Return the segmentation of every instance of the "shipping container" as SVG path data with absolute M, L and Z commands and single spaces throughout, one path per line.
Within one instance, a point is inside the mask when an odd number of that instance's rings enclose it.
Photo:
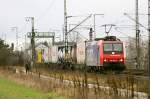
M 48 62 L 48 51 L 49 47 L 44 45 L 45 44 L 40 43 L 42 44 L 37 45 L 35 49 L 36 49 L 36 62 L 39 63 L 44 63 Z
M 58 46 L 52 46 L 50 51 L 51 59 L 52 64 L 53 63 L 57 63 L 58 61 Z
M 85 60 L 85 42 L 78 42 L 77 45 L 76 51 L 77 63 L 80 64 L 84 64 Z
M 77 52 L 77 47 L 76 46 L 72 46 L 71 51 L 71 57 L 74 63 L 75 62 L 76 64 L 77 60 L 77 54 L 76 56 Z
M 49 51 L 48 52 L 49 48 L 47 47 L 43 49 L 43 55 L 44 63 L 48 63 L 49 61 L 49 55 L 48 57 Z
M 38 63 L 42 63 L 42 54 L 41 50 L 36 51 L 37 53 L 37 57 L 36 60 L 37 58 L 36 62 Z

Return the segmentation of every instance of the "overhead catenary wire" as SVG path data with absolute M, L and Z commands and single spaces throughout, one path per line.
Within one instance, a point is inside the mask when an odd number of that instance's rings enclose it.
M 48 7 L 44 10 L 44 11 L 41 15 L 40 14 L 38 18 L 36 18 L 37 21 L 42 20 L 40 19 L 44 18 L 44 15 L 45 17 L 48 12 L 49 11 L 50 11 L 54 4 L 56 0 L 51 0 Z M 20 33 L 25 30 L 25 29 L 27 26 L 25 24 L 19 32 Z M 24 38 L 24 37 L 25 36 L 21 37 Z M 36 40 L 37 41 L 40 39 Z M 26 33 L 25 34 L 26 36 Z
M 40 16 L 36 19 L 38 20 L 42 20 L 40 19 L 44 18 L 44 15 L 45 17 L 48 12 L 49 11 L 50 11 L 54 4 L 55 4 L 56 0 L 51 0 L 50 4 L 49 5 L 41 15 L 38 15 Z M 27 27 L 26 24 L 22 26 L 20 30 L 18 30 L 18 33 L 22 33 L 25 29 Z
M 47 13 L 51 10 L 54 5 L 56 1 L 57 0 L 51 0 L 51 3 L 50 1 L 49 5 L 41 15 L 39 15 L 39 16 L 36 20 L 38 21 L 45 17 Z
M 135 38 L 130 36 L 125 33 L 122 32 L 118 30 L 117 26 L 115 29 L 115 30 L 120 33 L 126 36 L 135 40 Z
M 128 15 L 130 14 L 124 13 L 124 15 L 131 19 L 131 20 L 136 21 L 135 19 L 130 16 Z M 138 24 L 142 27 L 148 31 L 148 28 L 144 26 L 144 25 L 139 22 L 136 23 Z

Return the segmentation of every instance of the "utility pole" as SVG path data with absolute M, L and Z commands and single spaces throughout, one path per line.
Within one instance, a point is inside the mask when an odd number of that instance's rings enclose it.
M 68 53 L 68 39 L 67 26 L 67 11 L 66 0 L 64 0 L 64 25 L 65 39 L 65 55 L 69 54 Z
M 35 42 L 34 38 L 35 34 L 34 29 L 34 17 L 31 17 L 32 27 L 32 36 L 31 41 L 32 53 L 32 64 L 31 64 L 34 68 L 35 66 Z
M 136 13 L 135 17 L 136 21 L 136 32 L 135 30 L 136 34 L 136 43 L 137 55 L 136 59 L 137 67 L 135 68 L 140 69 L 140 36 L 139 23 L 139 16 L 138 9 L 139 11 L 138 4 L 138 0 L 136 0 Z
M 96 21 L 95 17 L 96 15 L 94 13 L 94 27 L 93 25 L 94 31 L 94 40 L 96 37 L 96 28 L 95 27 Z
M 6 45 L 6 40 L 7 36 L 6 38 L 6 32 L 4 35 L 4 42 Z
M 18 27 L 12 27 L 12 30 L 16 32 L 16 51 L 18 51 Z
M 90 28 L 89 36 L 89 40 L 92 41 L 93 41 L 93 30 L 94 29 Z
M 25 47 L 24 45 L 25 49 L 25 53 L 26 51 L 26 39 L 27 39 L 25 34 Z
M 35 38 L 34 25 L 34 17 L 27 17 L 27 21 L 29 21 L 30 18 L 32 26 L 31 35 L 31 47 L 32 51 L 31 62 L 31 67 L 35 67 Z M 37 67 L 36 70 L 37 72 Z
M 150 75 L 150 0 L 148 0 L 148 39 L 149 39 L 148 43 L 149 41 L 148 46 L 148 57 L 149 55 L 148 61 L 149 73 L 149 77 Z
M 63 38 L 63 43 L 65 40 L 65 36 L 64 25 L 62 26 Z

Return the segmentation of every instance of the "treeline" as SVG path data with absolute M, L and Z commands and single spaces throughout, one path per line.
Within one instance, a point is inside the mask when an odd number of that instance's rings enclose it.
M 24 63 L 24 61 L 23 52 L 15 51 L 12 50 L 14 49 L 12 45 L 11 48 L 9 45 L 4 43 L 4 40 L 0 39 L 0 66 L 8 66 L 19 65 L 23 65 Z
M 129 41 L 127 48 L 127 66 L 130 68 L 135 69 L 139 68 L 137 69 L 148 70 L 148 60 L 149 62 L 148 58 L 149 60 L 148 55 L 148 41 L 146 40 L 142 41 L 141 39 L 140 44 L 140 49 L 139 47 L 140 57 L 139 55 L 140 66 L 138 67 L 136 67 L 137 51 L 135 41 L 135 39 L 131 38 L 133 39 L 129 38 L 128 43 Z

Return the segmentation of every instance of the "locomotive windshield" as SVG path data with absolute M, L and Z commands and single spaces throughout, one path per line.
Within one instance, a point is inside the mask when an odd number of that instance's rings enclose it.
M 123 47 L 122 49 L 122 44 L 113 44 L 113 51 L 117 51 L 122 52 L 122 51 Z
M 113 48 L 112 44 L 104 44 L 104 51 L 113 51 Z
M 123 52 L 123 45 L 120 43 L 112 43 L 114 44 L 110 43 L 105 43 L 104 46 L 104 52 L 105 54 L 109 54 L 113 52 L 118 53 L 118 54 Z

